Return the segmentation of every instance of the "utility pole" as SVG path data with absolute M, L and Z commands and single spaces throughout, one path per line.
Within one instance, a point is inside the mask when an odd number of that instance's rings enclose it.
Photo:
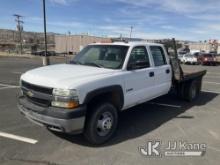
M 20 19 L 24 16 L 22 16 L 18 14 L 14 14 L 13 16 L 15 17 L 15 20 L 17 24 L 17 29 L 19 33 L 19 37 L 20 47 L 20 53 L 21 55 L 23 51 L 22 38 L 23 25 L 21 25 L 25 23 Z
M 122 35 L 121 33 L 120 35 L 120 40 L 122 41 L 123 40 Z
M 46 13 L 45 0 L 43 0 L 43 10 L 44 24 L 44 33 L 45 47 L 45 55 L 43 57 L 43 66 L 49 65 L 50 63 L 49 59 L 47 55 L 47 37 L 46 22 Z
M 68 38 L 68 36 L 65 32 L 65 47 L 66 45 L 65 50 L 66 48 L 65 56 L 67 56 L 68 46 L 67 47 L 68 42 L 67 44 L 68 40 L 67 36 Z
M 70 49 L 71 40 L 70 42 L 71 38 L 71 33 L 72 32 L 68 31 L 68 54 L 67 52 L 68 56 L 70 53 L 70 51 L 71 47 Z
M 133 28 L 133 26 L 129 27 L 131 28 L 130 33 L 130 40 L 131 40 Z

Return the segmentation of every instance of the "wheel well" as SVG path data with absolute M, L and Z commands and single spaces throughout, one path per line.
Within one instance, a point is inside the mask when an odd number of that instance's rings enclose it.
M 120 93 L 116 90 L 113 91 L 101 93 L 93 97 L 89 100 L 87 104 L 89 106 L 87 107 L 92 107 L 102 102 L 109 102 L 115 106 L 117 110 L 121 111 L 123 104 L 123 98 L 122 98 Z

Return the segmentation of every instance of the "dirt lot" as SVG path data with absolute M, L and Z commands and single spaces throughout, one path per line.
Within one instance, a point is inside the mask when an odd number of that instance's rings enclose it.
M 19 78 L 21 74 L 30 69 L 41 66 L 41 59 L 15 58 L 10 58 L 2 57 L 0 60 L 0 151 L 0 165 L 47 165 L 56 164 L 60 165 L 91 164 L 145 164 L 165 164 L 174 165 L 178 164 L 199 165 L 219 165 L 220 159 L 220 102 L 220 66 L 184 66 L 185 70 L 194 68 L 196 70 L 207 69 L 207 74 L 204 79 L 203 87 L 201 95 L 198 100 L 190 104 L 184 101 L 179 100 L 172 94 L 167 95 L 147 103 L 140 105 L 122 113 L 120 116 L 119 128 L 114 138 L 105 145 L 98 147 L 91 146 L 85 141 L 81 135 L 73 136 L 52 133 L 46 129 L 31 123 L 20 114 L 16 106 L 16 97 L 19 92 Z M 207 147 L 204 156 L 200 157 L 171 157 L 151 158 L 141 155 L 138 149 L 141 146 L 145 146 L 149 140 L 159 140 L 164 144 L 170 141 L 186 141 L 190 143 L 205 143 Z M 24 142 L 17 140 L 8 138 L 7 134 L 19 136 L 23 138 L 30 138 L 31 142 Z M 66 59 L 53 57 L 52 63 L 63 63 Z M 2 136 L 7 135 L 7 137 Z

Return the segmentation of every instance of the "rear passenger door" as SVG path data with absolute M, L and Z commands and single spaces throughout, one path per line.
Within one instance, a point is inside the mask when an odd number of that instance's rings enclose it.
M 163 95 L 167 93 L 168 93 L 169 89 L 170 91 L 171 85 L 171 80 L 172 76 L 171 71 L 171 67 L 169 63 L 168 64 L 168 60 L 166 57 L 165 52 L 163 47 L 159 46 L 151 46 L 149 47 L 153 60 L 154 64 L 155 80 L 156 90 L 157 96 Z

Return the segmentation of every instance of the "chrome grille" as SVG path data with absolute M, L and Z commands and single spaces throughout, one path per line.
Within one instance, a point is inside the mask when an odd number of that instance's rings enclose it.
M 47 107 L 51 105 L 52 95 L 53 88 L 49 88 L 36 85 L 28 83 L 24 81 L 22 81 L 21 84 L 21 88 L 25 97 L 26 97 L 28 101 L 32 102 L 32 103 L 40 106 Z

